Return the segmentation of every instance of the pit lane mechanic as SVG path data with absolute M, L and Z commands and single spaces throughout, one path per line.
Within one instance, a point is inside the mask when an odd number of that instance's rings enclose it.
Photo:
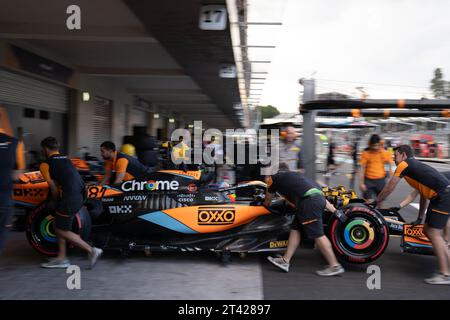
M 300 172 L 292 172 L 282 171 L 268 178 L 268 188 L 264 204 L 266 207 L 270 205 L 274 194 L 277 192 L 283 196 L 289 202 L 297 208 L 297 213 L 292 225 L 289 237 L 287 250 L 283 257 L 278 258 L 268 257 L 269 261 L 284 271 L 288 272 L 290 261 L 300 243 L 300 228 L 303 228 L 307 236 L 315 241 L 315 244 L 325 258 L 329 265 L 325 269 L 315 272 L 321 276 L 332 276 L 344 273 L 344 269 L 338 262 L 329 240 L 324 233 L 322 218 L 323 213 L 326 207 L 332 212 L 337 210 L 326 200 L 320 187 L 313 181 Z M 289 170 L 285 164 L 285 170 Z M 280 169 L 284 168 L 281 164 Z
M 85 185 L 81 177 L 68 157 L 64 156 L 59 153 L 59 146 L 55 137 L 47 137 L 41 143 L 42 150 L 47 159 L 40 166 L 40 170 L 42 175 L 50 187 L 52 198 L 56 202 L 55 213 L 55 231 L 58 241 L 58 254 L 56 258 L 40 265 L 45 268 L 66 268 L 71 264 L 66 256 L 66 241 L 68 241 L 84 250 L 88 253 L 91 267 L 93 267 L 102 253 L 102 249 L 92 247 L 88 244 L 77 234 L 72 232 L 72 226 L 75 215 L 83 206 L 84 200 Z
M 424 280 L 429 284 L 450 284 L 450 258 L 444 240 L 442 233 L 442 229 L 446 226 L 448 220 L 450 208 L 450 181 L 442 174 L 435 169 L 415 159 L 411 147 L 407 145 L 402 145 L 394 149 L 395 162 L 397 166 L 395 173 L 379 195 L 376 200 L 379 203 L 388 197 L 394 190 L 400 179 L 404 177 L 408 184 L 419 191 L 421 196 L 420 203 L 419 214 L 423 213 L 429 199 L 430 201 L 426 216 L 424 232 L 431 241 L 438 262 L 440 273 Z
M 130 180 L 136 177 L 142 177 L 147 175 L 151 173 L 152 169 L 145 166 L 137 159 L 128 155 L 121 153 L 116 151 L 116 147 L 114 143 L 110 141 L 104 141 L 100 147 L 102 159 L 106 160 L 105 165 L 105 174 L 104 178 L 101 183 L 101 185 L 107 184 L 112 182 L 114 184 L 118 184 L 124 181 Z M 114 181 L 111 181 L 114 172 L 115 174 Z
M 416 199 L 415 198 L 419 195 L 419 191 L 415 188 L 405 199 L 401 201 L 399 207 L 394 207 L 390 209 L 395 210 L 397 211 L 407 206 L 412 202 Z M 422 223 L 423 219 L 424 216 L 429 203 L 428 198 L 427 201 L 427 205 L 422 208 L 419 211 L 417 219 L 410 224 L 414 225 L 417 225 Z M 449 246 L 450 228 L 450 219 L 448 219 L 447 224 L 444 230 L 444 239 L 447 246 Z M 446 171 L 448 172 L 441 172 L 450 182 L 450 171 Z
M 374 199 L 381 191 L 385 185 L 387 176 L 392 174 L 391 168 L 392 164 L 392 155 L 382 147 L 380 135 L 374 134 L 369 138 L 369 146 L 362 152 L 360 162 L 361 167 L 360 170 L 360 189 L 363 193 L 364 198 L 369 199 Z M 389 171 L 385 171 L 385 164 L 389 164 Z
M 14 169 L 21 170 L 25 169 L 25 163 L 23 155 L 23 144 L 13 137 L 5 133 L 5 131 L 0 128 L 0 254 L 6 241 L 8 230 L 10 226 L 10 221 L 12 213 L 11 194 L 12 194 Z

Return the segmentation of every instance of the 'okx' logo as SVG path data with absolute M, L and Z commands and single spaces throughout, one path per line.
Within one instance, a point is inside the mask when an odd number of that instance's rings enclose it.
M 210 207 L 204 206 L 206 207 L 199 207 L 198 212 L 198 225 L 224 225 L 233 224 L 235 220 L 235 207 Z
M 143 191 L 148 190 L 146 191 L 165 190 L 165 191 L 172 190 L 178 190 L 179 186 L 179 181 L 153 181 L 155 180 L 143 181 L 129 180 L 122 184 L 121 188 L 124 192 L 137 191 Z

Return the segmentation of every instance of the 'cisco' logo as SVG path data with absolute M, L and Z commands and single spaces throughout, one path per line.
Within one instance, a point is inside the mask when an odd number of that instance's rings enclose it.
M 198 225 L 224 225 L 233 224 L 235 220 L 235 207 L 199 207 L 198 212 Z
M 160 190 L 178 190 L 179 186 L 179 181 L 153 181 L 155 180 L 143 181 L 130 180 L 122 183 L 121 189 L 126 192 L 133 191 L 141 191 L 145 190 L 149 191 Z

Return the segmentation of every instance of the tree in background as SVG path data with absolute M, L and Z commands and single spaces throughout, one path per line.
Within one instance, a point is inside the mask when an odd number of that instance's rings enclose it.
M 434 72 L 434 77 L 431 81 L 431 85 L 430 88 L 435 98 L 450 98 L 450 87 L 449 82 L 444 80 L 443 77 L 444 77 L 441 69 L 440 68 L 436 68 Z
M 277 108 L 271 105 L 266 105 L 268 106 L 259 106 L 259 107 L 261 111 L 261 115 L 262 119 L 271 118 L 272 118 L 280 114 L 280 113 Z

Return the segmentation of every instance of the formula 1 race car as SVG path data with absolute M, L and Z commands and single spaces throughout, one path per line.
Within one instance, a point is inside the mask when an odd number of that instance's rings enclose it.
M 264 198 L 266 186 L 263 182 L 251 182 L 231 187 L 222 188 L 209 186 L 202 180 L 200 171 L 161 170 L 153 173 L 149 179 L 126 181 L 117 186 L 106 186 L 90 185 L 87 190 L 87 204 L 76 216 L 72 230 L 98 246 L 107 249 L 117 249 L 124 253 L 135 250 L 143 251 L 147 253 L 155 251 L 215 251 L 222 254 L 225 261 L 231 252 L 241 253 L 278 250 L 286 246 L 291 218 L 284 215 L 284 201 L 273 205 L 270 211 L 261 205 Z M 35 250 L 46 255 L 55 255 L 57 250 L 55 234 L 53 228 L 53 214 L 43 201 L 28 215 L 26 231 L 29 242 Z M 45 192 L 36 192 L 28 195 L 28 203 L 35 204 L 44 198 Z M 19 187 L 30 190 L 32 184 L 39 186 L 43 181 L 35 180 Z M 20 197 L 21 203 L 26 199 Z
M 267 184 L 258 180 L 227 187 L 218 187 L 205 182 L 200 171 L 161 170 L 154 173 L 145 180 L 133 179 L 116 186 L 90 185 L 87 189 L 87 204 L 76 216 L 72 230 L 99 247 L 118 250 L 124 254 L 134 251 L 142 251 L 147 254 L 158 251 L 215 251 L 224 262 L 228 261 L 232 253 L 279 252 L 286 249 L 290 226 L 294 218 L 295 210 L 279 197 L 268 209 L 262 206 Z M 338 216 L 326 211 L 323 218 L 325 230 L 340 261 L 362 264 L 371 262 L 380 257 L 388 245 L 390 229 L 398 233 L 399 215 L 391 212 L 390 219 L 395 222 L 387 223 L 383 213 L 364 204 L 353 191 L 348 191 L 342 188 L 323 188 L 324 194 L 336 207 L 343 209 Z M 36 251 L 49 256 L 55 255 L 57 251 L 56 237 L 53 228 L 53 213 L 47 206 L 48 187 L 38 173 L 24 175 L 24 179 L 14 186 L 14 194 L 17 205 L 32 207 L 26 219 L 26 232 L 29 243 Z M 395 225 L 395 230 L 389 227 Z

